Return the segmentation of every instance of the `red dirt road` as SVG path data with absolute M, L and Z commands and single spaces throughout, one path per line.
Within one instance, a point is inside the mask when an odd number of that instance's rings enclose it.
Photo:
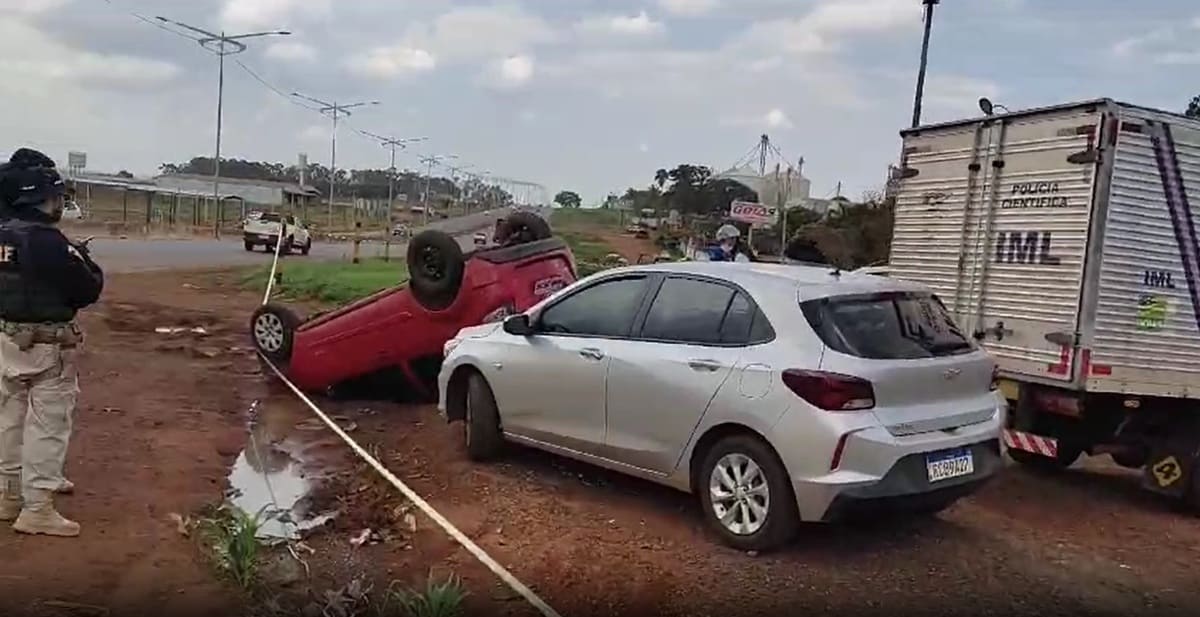
M 635 614 L 696 615 L 806 614 L 860 612 L 978 615 L 1197 614 L 1200 596 L 1192 568 L 1200 555 L 1200 521 L 1137 491 L 1135 479 L 1096 460 L 1060 476 L 1040 476 L 1016 467 L 934 521 L 808 527 L 788 551 L 751 557 L 713 543 L 689 498 L 659 487 L 527 450 L 514 450 L 500 463 L 475 466 L 463 457 L 457 427 L 446 426 L 430 407 L 371 402 L 321 402 L 355 425 L 350 434 L 564 615 Z M 329 475 L 313 501 L 342 509 L 337 519 L 307 537 L 309 578 L 291 577 L 279 591 L 302 600 L 362 574 L 380 589 L 393 580 L 419 585 L 428 573 L 458 573 L 468 586 L 471 614 L 535 614 L 468 554 L 353 459 L 332 433 L 297 429 L 310 415 L 295 398 L 267 385 L 245 339 L 245 321 L 256 294 L 230 291 L 228 276 L 147 274 L 114 277 L 103 303 L 83 318 L 89 337 L 82 370 L 83 392 L 67 468 L 79 494 L 59 499 L 62 511 L 84 524 L 78 539 L 26 538 L 0 528 L 0 615 L 241 614 L 245 597 L 220 578 L 190 538 L 181 537 L 170 513 L 190 513 L 221 499 L 229 469 L 246 442 L 247 410 L 259 400 L 257 443 L 293 445 L 309 472 Z M 349 540 L 368 527 L 384 541 L 355 548 Z M 155 334 L 158 326 L 204 327 L 205 334 Z

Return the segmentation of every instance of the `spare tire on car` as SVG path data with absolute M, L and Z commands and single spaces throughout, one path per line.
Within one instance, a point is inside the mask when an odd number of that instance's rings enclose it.
M 528 212 L 515 212 L 506 218 L 503 223 L 503 233 L 498 235 L 504 238 L 503 244 L 508 246 L 533 242 L 550 238 L 552 234 L 549 224 L 543 219 L 535 214 Z
M 409 285 L 413 297 L 425 308 L 431 310 L 441 310 L 451 305 L 456 299 L 462 283 L 466 259 L 459 244 L 452 236 L 437 230 L 426 230 L 417 235 L 410 241 L 407 252 L 407 261 L 410 279 Z

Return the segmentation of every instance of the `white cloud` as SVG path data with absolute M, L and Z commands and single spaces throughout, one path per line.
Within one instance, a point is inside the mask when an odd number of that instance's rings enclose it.
M 267 48 L 265 53 L 267 57 L 279 60 L 290 61 L 312 61 L 316 59 L 317 55 L 317 50 L 312 46 L 302 43 L 289 41 L 285 42 L 274 43 Z
M 1155 56 L 1154 61 L 1156 64 L 1167 65 L 1200 65 L 1200 51 L 1186 52 L 1180 51 L 1162 53 Z
M 648 153 L 650 149 L 649 145 L 643 142 L 643 143 L 638 144 L 638 151 L 642 153 Z
M 49 89 L 78 84 L 108 90 L 156 86 L 172 79 L 181 72 L 178 66 L 164 61 L 133 56 L 80 51 L 64 46 L 55 39 L 31 26 L 16 20 L 0 21 L 0 56 L 6 59 L 0 63 L 0 81 L 29 89 Z M 34 54 L 27 53 L 29 49 L 39 50 Z
M 328 125 L 318 125 L 314 124 L 306 127 L 299 133 L 300 140 L 308 142 L 328 142 L 330 138 L 330 129 Z
M 719 0 L 659 0 L 659 6 L 668 12 L 672 14 L 683 16 L 697 16 L 709 13 L 718 7 L 720 3 Z
M 526 13 L 517 7 L 492 7 L 467 7 L 455 9 L 440 15 L 430 24 L 419 24 L 410 28 L 402 39 L 402 43 L 410 47 L 420 48 L 448 61 L 471 60 L 528 53 L 535 46 L 560 40 L 560 33 L 541 17 Z
M 774 108 L 767 112 L 763 119 L 767 127 L 772 128 L 778 128 L 789 129 L 794 127 L 794 125 L 785 112 L 778 108 Z
M 494 75 L 493 85 L 505 88 L 514 88 L 522 86 L 532 80 L 535 69 L 535 59 L 529 55 L 513 55 L 502 60 L 495 64 L 493 69 Z
M 921 24 L 920 4 L 903 0 L 824 0 L 812 10 L 799 18 L 769 20 L 755 23 L 733 41 L 731 47 L 745 49 L 772 49 L 802 55 L 835 51 L 855 36 L 896 32 L 918 28 Z
M 794 128 L 794 123 L 781 108 L 773 108 L 764 113 L 754 114 L 737 114 L 727 115 L 719 119 L 721 125 L 740 127 L 749 127 L 759 130 L 775 129 L 780 130 L 788 130 Z
M 964 76 L 946 75 L 930 75 L 927 82 L 923 101 L 923 105 L 937 116 L 948 118 L 975 116 L 979 114 L 978 101 L 981 96 L 995 100 L 1001 95 L 1001 89 L 992 81 Z
M 1147 47 L 1172 42 L 1175 37 L 1173 28 L 1165 27 L 1152 30 L 1148 32 L 1120 39 L 1113 44 L 1110 50 L 1113 55 L 1124 58 L 1131 57 L 1141 52 Z
M 437 65 L 437 58 L 427 50 L 400 45 L 389 47 L 378 47 L 353 57 L 348 62 L 349 69 L 358 76 L 384 80 L 405 77 L 434 70 Z
M 639 36 L 644 36 L 660 34 L 665 31 L 665 27 L 661 21 L 654 20 L 644 10 L 636 15 L 630 16 L 621 15 L 606 17 L 593 17 L 582 20 L 577 25 L 577 29 L 583 32 L 607 33 L 620 35 Z
M 238 30 L 258 28 L 281 28 L 286 26 L 287 21 L 296 19 L 315 20 L 326 17 L 331 13 L 332 0 L 225 0 L 220 16 L 222 26 L 230 30 Z
M 11 15 L 15 14 L 20 15 L 35 15 L 45 13 L 59 8 L 67 4 L 71 0 L 0 0 L 0 14 Z

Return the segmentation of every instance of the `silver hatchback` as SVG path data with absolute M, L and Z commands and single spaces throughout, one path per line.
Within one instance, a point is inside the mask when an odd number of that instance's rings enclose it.
M 464 421 L 468 455 L 480 461 L 495 456 L 506 441 L 535 447 L 697 494 L 710 526 L 728 545 L 747 550 L 767 550 L 789 541 L 801 521 L 828 521 L 862 509 L 894 508 L 935 513 L 975 490 L 1001 467 L 1000 432 L 1006 410 L 990 356 L 960 331 L 939 299 L 925 287 L 907 282 L 816 267 L 702 262 L 621 267 L 580 280 L 525 312 L 495 323 L 466 328 L 446 344 L 438 407 L 450 421 Z

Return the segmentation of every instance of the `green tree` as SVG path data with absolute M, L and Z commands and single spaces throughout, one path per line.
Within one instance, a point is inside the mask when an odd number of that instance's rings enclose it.
M 579 208 L 582 204 L 582 199 L 579 194 L 573 191 L 567 191 L 565 190 L 558 193 L 554 198 L 554 202 L 565 208 Z

